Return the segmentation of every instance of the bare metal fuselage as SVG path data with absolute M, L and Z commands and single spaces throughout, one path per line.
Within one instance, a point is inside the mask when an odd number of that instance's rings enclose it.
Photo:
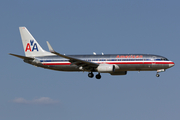
M 173 66 L 175 64 L 171 61 L 170 61 L 164 57 L 156 55 L 140 54 L 125 54 L 121 55 L 117 54 L 110 54 L 108 55 L 69 55 L 69 56 L 80 59 L 86 61 L 92 62 L 100 64 L 108 64 L 115 65 L 115 70 L 116 72 L 121 71 L 156 71 L 160 69 L 167 69 Z M 70 60 L 57 56 L 48 56 L 44 57 L 36 57 L 36 59 L 34 60 L 28 60 L 24 62 L 26 62 L 36 66 L 54 70 L 63 71 L 90 71 L 88 70 L 84 70 L 79 68 L 82 66 L 79 66 L 70 62 L 68 61 Z M 95 68 L 93 71 L 94 72 L 98 72 Z M 123 58 L 119 57 L 117 56 L 124 56 Z M 141 56 L 142 57 L 137 57 L 137 56 Z

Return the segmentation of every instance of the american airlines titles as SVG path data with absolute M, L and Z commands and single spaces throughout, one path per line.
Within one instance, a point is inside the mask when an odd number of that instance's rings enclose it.
M 117 55 L 116 58 L 143 58 L 143 55 L 125 55 L 127 56 L 121 55 Z

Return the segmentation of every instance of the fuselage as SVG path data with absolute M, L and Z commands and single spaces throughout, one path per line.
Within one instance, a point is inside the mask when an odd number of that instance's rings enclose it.
M 92 62 L 100 64 L 108 64 L 115 65 L 115 68 L 116 72 L 119 71 L 155 71 L 161 69 L 167 69 L 173 66 L 174 66 L 174 62 L 170 61 L 166 58 L 162 56 L 149 54 L 109 54 L 105 55 L 67 55 L 71 57 L 80 59 L 84 61 Z M 71 63 L 68 59 L 58 56 L 54 55 L 56 56 L 35 57 L 37 58 L 33 61 L 28 61 L 28 63 L 41 67 L 54 70 L 63 71 L 87 71 L 82 69 L 81 70 L 81 66 L 76 64 Z M 94 68 L 93 72 L 97 72 L 96 68 L 95 70 Z

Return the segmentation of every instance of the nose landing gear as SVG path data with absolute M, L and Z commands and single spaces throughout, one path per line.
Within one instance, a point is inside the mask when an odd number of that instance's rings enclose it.
M 161 76 L 157 73 L 156 76 L 157 77 Z
M 164 72 L 166 70 L 164 69 L 161 69 L 157 70 L 156 78 L 157 77 L 161 76 L 159 74 L 159 72 Z

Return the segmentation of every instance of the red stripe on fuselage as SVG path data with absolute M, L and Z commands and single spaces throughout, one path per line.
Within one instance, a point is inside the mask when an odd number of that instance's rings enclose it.
M 174 62 L 130 62 L 125 61 L 121 62 L 96 62 L 99 64 L 174 64 Z M 69 65 L 72 63 L 54 63 L 48 62 L 50 63 L 41 63 L 44 65 Z
M 70 65 L 72 63 L 41 63 L 44 65 Z
M 172 62 L 106 62 L 106 64 L 175 64 Z

